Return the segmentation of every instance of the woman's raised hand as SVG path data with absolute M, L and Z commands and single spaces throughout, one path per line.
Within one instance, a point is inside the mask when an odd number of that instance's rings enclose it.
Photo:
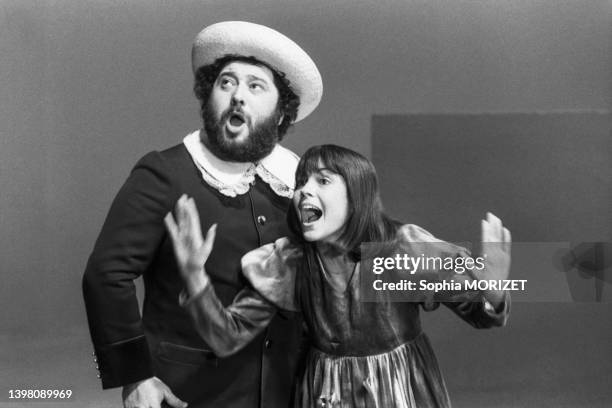
M 504 280 L 508 278 L 510 270 L 511 236 L 510 231 L 504 227 L 500 219 L 491 213 L 487 212 L 486 219 L 481 221 L 481 254 L 484 259 L 485 268 L 481 270 L 473 269 L 472 272 L 479 280 Z M 484 297 L 496 308 L 504 298 L 504 292 L 500 290 L 484 290 Z
M 476 273 L 479 279 L 501 280 L 509 278 L 510 266 L 511 243 L 512 243 L 510 231 L 504 227 L 501 220 L 488 211 L 485 219 L 481 221 L 481 233 L 482 255 L 485 260 L 485 269 L 480 273 Z
M 165 216 L 164 221 L 172 242 L 178 266 L 182 277 L 185 281 L 188 291 L 192 294 L 204 288 L 208 283 L 208 277 L 205 272 L 204 265 L 208 258 L 212 249 L 215 237 L 216 229 L 216 224 L 213 224 L 208 231 L 204 240 L 200 225 L 199 215 L 193 198 L 189 198 L 185 195 L 182 195 L 177 202 L 175 209 L 176 221 L 171 212 Z

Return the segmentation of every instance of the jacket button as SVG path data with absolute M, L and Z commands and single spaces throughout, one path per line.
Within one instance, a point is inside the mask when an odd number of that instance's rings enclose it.
M 257 220 L 258 224 L 262 226 L 265 225 L 266 221 L 267 221 L 265 216 L 261 215 L 257 217 Z
M 99 380 L 101 378 L 100 374 L 98 374 L 97 377 Z
M 270 349 L 272 345 L 272 341 L 270 340 L 266 340 L 264 344 L 264 345 L 266 349 Z

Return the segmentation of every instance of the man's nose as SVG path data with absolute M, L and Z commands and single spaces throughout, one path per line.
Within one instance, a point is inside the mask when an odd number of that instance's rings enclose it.
M 244 88 L 245 87 L 240 84 L 239 85 L 235 87 L 234 92 L 233 92 L 231 101 L 233 106 L 243 106 L 245 102 L 244 99 L 244 92 L 245 92 Z

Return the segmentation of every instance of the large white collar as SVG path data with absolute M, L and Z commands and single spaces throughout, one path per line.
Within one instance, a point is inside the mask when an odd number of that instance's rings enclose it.
M 222 194 L 231 197 L 244 194 L 248 191 L 255 178 L 255 173 L 268 184 L 277 195 L 289 198 L 293 196 L 295 184 L 295 172 L 299 158 L 296 154 L 278 144 L 269 155 L 257 163 L 251 163 L 229 162 L 221 160 L 211 153 L 201 141 L 201 129 L 188 135 L 183 139 L 183 143 L 200 171 L 204 180 Z

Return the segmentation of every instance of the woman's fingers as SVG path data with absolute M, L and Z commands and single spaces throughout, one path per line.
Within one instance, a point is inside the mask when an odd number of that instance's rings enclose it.
M 482 242 L 504 242 L 504 237 L 503 226 L 501 220 L 490 212 L 486 212 L 486 219 L 481 221 L 481 226 L 482 232 L 481 236 L 482 238 Z
M 481 239 L 482 243 L 492 243 L 497 242 L 501 243 L 501 247 L 505 252 L 510 253 L 512 240 L 510 231 L 504 227 L 502 221 L 492 213 L 488 212 L 487 211 L 485 220 L 481 220 Z
M 483 219 L 482 221 L 481 219 L 481 242 L 484 243 L 489 241 L 489 226 L 487 221 Z
M 182 245 L 183 244 L 180 239 L 180 231 L 178 226 L 171 212 L 169 212 L 164 218 L 164 222 L 167 230 L 171 239 L 173 248 L 175 255 L 178 259 L 181 253 Z
M 169 234 L 174 243 L 178 238 L 178 227 L 171 212 L 167 212 L 169 213 L 164 217 L 164 223 Z
M 185 209 L 188 221 L 189 230 L 192 235 L 195 239 L 202 239 L 202 235 L 198 211 L 193 198 L 189 198 L 185 203 Z
M 178 222 L 179 227 L 181 231 L 185 231 L 188 227 L 188 219 L 187 212 L 185 206 L 187 199 L 187 197 L 184 193 L 177 202 L 176 206 L 176 210 L 175 210 Z
M 177 236 L 189 236 L 190 233 L 192 237 L 198 237 L 197 233 L 201 233 L 199 225 L 199 218 L 195 207 L 195 203 L 193 199 L 187 197 L 184 193 L 177 201 L 175 208 L 178 230 Z
M 205 238 L 202 236 L 199 214 L 194 199 L 182 194 L 175 206 L 176 221 L 171 213 L 167 214 L 164 220 L 167 229 L 173 241 L 176 250 L 191 248 L 195 249 L 207 258 L 211 251 L 214 243 L 216 232 L 216 224 L 210 227 Z
M 512 240 L 510 231 L 506 228 L 504 226 L 503 231 L 503 235 L 504 249 L 509 255 L 511 251 L 512 241 Z
M 486 266 L 480 279 L 507 279 L 510 268 L 511 235 L 509 230 L 503 226 L 502 221 L 492 213 L 487 212 L 485 219 L 481 220 L 481 255 L 485 257 L 486 261 Z
M 207 259 L 209 255 L 212 250 L 214 243 L 216 232 L 217 224 L 213 224 L 209 229 L 207 232 L 205 240 L 203 246 L 203 251 L 205 255 Z
M 501 220 L 493 214 L 487 211 L 486 217 L 486 221 L 488 222 L 490 229 L 490 238 L 492 238 L 491 242 L 502 242 L 503 238 L 503 228 Z

